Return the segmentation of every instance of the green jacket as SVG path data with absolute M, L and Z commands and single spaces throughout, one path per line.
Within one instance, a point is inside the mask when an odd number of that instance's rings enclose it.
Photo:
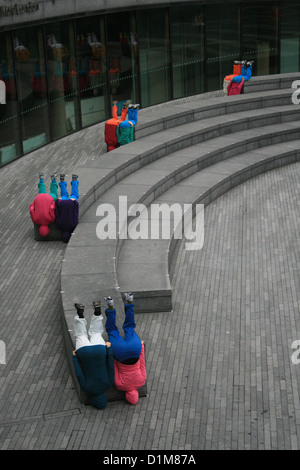
M 116 130 L 116 131 L 118 142 L 120 145 L 124 145 L 129 143 L 133 141 L 134 129 L 134 127 L 133 126 L 125 127 L 120 128 L 119 125 Z

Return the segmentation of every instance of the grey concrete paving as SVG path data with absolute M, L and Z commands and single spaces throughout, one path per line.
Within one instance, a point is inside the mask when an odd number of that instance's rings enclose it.
M 75 166 L 84 165 L 91 155 L 101 156 L 105 151 L 103 140 L 103 125 L 98 125 L 40 149 L 0 170 L 1 258 L 1 318 L 0 339 L 6 345 L 6 364 L 0 364 L 0 449 L 82 449 L 119 450 L 278 449 L 300 449 L 299 365 L 292 362 L 292 342 L 300 338 L 299 311 L 299 188 L 300 164 L 296 163 L 267 173 L 245 182 L 206 207 L 205 216 L 205 242 L 202 250 L 194 252 L 184 250 L 184 243 L 180 244 L 172 271 L 172 283 L 174 287 L 174 309 L 173 313 L 142 314 L 137 316 L 137 329 L 147 344 L 148 397 L 142 398 L 134 408 L 123 402 L 110 403 L 103 412 L 79 403 L 71 378 L 64 349 L 61 318 L 60 271 L 66 245 L 59 242 L 35 242 L 28 208 L 36 192 L 37 177 L 40 170 L 50 175 L 53 171 L 71 173 Z

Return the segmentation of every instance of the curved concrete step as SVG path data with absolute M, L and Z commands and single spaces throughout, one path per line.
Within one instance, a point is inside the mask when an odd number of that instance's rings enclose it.
M 291 104 L 291 90 L 282 90 L 278 89 L 259 93 L 257 92 L 250 96 L 241 95 L 237 96 L 217 98 L 204 101 L 175 105 L 170 108 L 160 110 L 154 117 L 152 112 L 140 118 L 136 131 L 137 140 L 104 155 L 94 155 L 84 167 L 78 167 L 73 171 L 80 176 L 80 218 L 89 207 L 111 186 L 133 171 L 175 150 L 181 145 L 182 148 L 197 142 L 191 141 L 193 136 L 191 132 L 194 125 L 194 134 L 195 136 L 202 121 L 203 127 L 201 139 L 210 138 L 217 135 L 220 125 L 225 133 L 230 131 L 230 116 L 234 116 L 240 112 L 245 111 L 250 113 L 251 109 L 261 109 L 280 106 L 291 106 L 291 113 L 299 107 Z M 211 134 L 205 137 L 205 129 L 210 128 Z M 214 122 L 214 118 L 219 120 Z
M 118 312 L 123 308 L 120 296 L 120 288 L 117 280 L 116 261 L 121 245 L 116 245 L 115 240 L 102 242 L 97 238 L 95 227 L 97 222 L 90 220 L 90 215 L 98 204 L 98 199 L 107 195 L 115 184 L 118 192 L 121 188 L 120 181 L 125 188 L 125 178 L 133 172 L 159 160 L 161 165 L 168 164 L 166 159 L 164 163 L 161 157 L 165 158 L 179 148 L 187 148 L 193 144 L 200 127 L 192 129 L 189 138 L 184 135 L 185 129 L 179 129 L 178 124 L 206 121 L 202 129 L 202 140 L 207 138 L 206 145 L 209 151 L 202 155 L 206 167 L 219 153 L 223 158 L 227 158 L 226 152 L 232 152 L 240 145 L 233 139 L 227 142 L 227 148 L 221 149 L 216 145 L 217 139 L 211 140 L 219 129 L 230 132 L 230 127 L 235 119 L 228 119 L 228 115 L 253 109 L 274 108 L 270 111 L 274 117 L 278 107 L 289 106 L 281 115 L 280 120 L 281 124 L 280 137 L 273 134 L 261 136 L 262 145 L 266 145 L 273 139 L 288 139 L 288 132 L 292 139 L 296 139 L 296 126 L 285 126 L 283 121 L 294 119 L 293 115 L 297 114 L 296 107 L 290 107 L 292 91 L 281 86 L 281 77 L 268 78 L 273 84 L 274 88 L 269 91 L 251 93 L 251 96 L 221 97 L 204 101 L 197 101 L 183 105 L 172 104 L 168 109 L 165 103 L 158 113 L 142 113 L 136 132 L 137 141 L 100 157 L 95 155 L 92 162 L 73 171 L 79 174 L 81 186 L 80 211 L 80 223 L 76 229 L 67 247 L 62 267 L 61 283 L 63 310 L 63 322 L 67 355 L 74 380 L 79 396 L 82 395 L 74 374 L 72 363 L 72 351 L 74 347 L 72 324 L 74 313 L 73 302 L 84 297 L 88 302 L 103 297 L 109 293 L 114 296 Z M 158 185 L 154 191 L 149 188 L 149 202 L 166 190 L 165 182 L 162 178 L 154 183 Z M 241 148 L 256 146 L 256 133 L 252 133 L 251 137 L 246 135 Z M 239 116 L 250 125 L 251 119 L 255 128 L 255 116 Z M 227 117 L 220 122 L 209 123 L 208 118 L 220 116 Z M 287 74 L 288 89 L 290 80 L 299 78 L 300 74 Z M 184 168 L 176 168 L 180 175 L 180 180 L 187 175 Z M 160 128 L 164 132 L 153 139 L 153 133 Z M 109 400 L 121 398 L 113 393 L 107 395 Z M 174 174 L 175 179 L 170 178 L 171 186 L 179 182 Z M 121 327 L 122 319 L 117 315 L 117 324 Z M 261 119 L 272 117 L 261 112 Z M 167 131 L 173 128 L 173 133 L 166 135 Z M 145 190 L 140 199 L 145 201 Z M 174 242 L 170 242 L 170 253 Z M 143 133 L 149 137 L 143 139 Z M 189 160 L 189 164 L 193 167 L 193 163 Z M 132 193 L 132 197 L 136 198 L 136 194 Z M 213 130 L 212 125 L 217 126 Z
M 151 239 L 151 208 L 149 205 L 142 215 L 143 223 L 148 227 L 149 239 L 124 240 L 117 263 L 117 277 L 121 294 L 129 290 L 135 293 L 137 313 L 150 312 L 172 311 L 172 289 L 169 276 L 170 265 L 176 244 L 185 234 L 166 218 L 163 225 L 170 230 L 168 239 Z M 300 160 L 300 139 L 293 142 L 271 145 L 257 150 L 246 152 L 210 166 L 184 179 L 152 202 L 160 207 L 164 204 L 171 208 L 179 205 L 182 209 L 180 213 L 184 218 L 184 204 L 191 205 L 194 215 L 197 203 L 206 205 L 235 186 L 254 176 L 286 164 L 293 163 Z M 196 239 L 186 240 L 186 249 L 201 249 L 202 233 L 198 232 Z M 184 224 L 181 220 L 179 225 L 184 228 Z M 176 231 L 179 238 L 173 238 Z
M 113 292 L 117 294 L 119 286 L 116 267 L 123 240 L 117 239 L 99 241 L 96 233 L 97 225 L 100 219 L 95 215 L 99 205 L 108 203 L 117 209 L 120 195 L 127 198 L 126 203 L 129 205 L 137 203 L 148 205 L 167 190 L 189 176 L 212 165 L 226 160 L 234 155 L 242 155 L 251 150 L 261 148 L 268 145 L 277 145 L 283 142 L 289 142 L 299 138 L 300 124 L 291 122 L 262 127 L 258 133 L 253 130 L 237 132 L 226 137 L 221 137 L 182 149 L 132 173 L 117 184 L 112 185 L 102 197 L 98 199 L 82 218 L 67 247 L 61 275 L 62 300 L 66 319 L 70 310 L 73 316 L 73 301 L 81 301 L 86 303 L 99 292 L 104 292 L 103 296 Z M 177 163 L 184 160 L 186 164 L 173 168 L 172 161 Z M 116 221 L 118 222 L 118 210 L 116 210 Z M 136 303 L 136 310 L 139 311 L 139 307 Z M 166 169 L 161 169 L 164 164 Z

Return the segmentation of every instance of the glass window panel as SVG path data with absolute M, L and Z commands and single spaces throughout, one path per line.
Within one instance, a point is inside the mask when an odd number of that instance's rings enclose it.
M 280 15 L 281 20 L 280 29 L 281 33 L 280 44 L 280 73 L 287 73 L 299 71 L 300 47 L 300 14 L 299 1 L 295 0 L 294 2 L 283 3 L 281 6 Z
M 119 104 L 118 112 L 121 111 L 121 104 L 127 101 L 134 103 L 138 102 L 138 45 L 136 31 L 135 18 L 133 14 L 125 12 L 121 14 L 107 15 L 108 56 L 108 69 L 109 85 L 110 101 L 117 100 Z
M 1 88 L 2 92 L 4 92 L 0 101 L 0 167 L 21 155 L 21 150 L 19 140 L 18 115 L 17 97 L 16 88 L 14 68 L 13 51 L 12 42 L 10 33 L 0 33 L 0 80 L 2 81 Z M 5 86 L 5 90 L 4 91 L 3 82 Z
M 99 122 L 105 120 L 108 114 L 107 109 L 107 98 L 106 49 L 104 19 L 102 16 L 79 19 L 76 22 L 76 41 L 78 70 L 75 78 L 78 82 L 80 93 L 80 99 L 82 128 Z
M 56 139 L 75 131 L 79 128 L 77 94 L 76 66 L 74 33 L 72 22 L 59 22 L 46 25 L 45 31 L 46 35 L 47 73 L 49 88 L 50 109 L 52 137 Z
M 276 2 L 268 3 L 263 3 L 253 2 L 252 4 L 242 5 L 242 59 L 254 59 L 254 65 L 253 70 L 256 75 L 263 75 L 278 73 L 278 48 L 277 44 L 278 38 L 278 7 Z
M 140 66 L 141 93 L 142 103 L 143 107 L 148 106 L 167 101 L 171 99 L 170 74 L 170 53 L 169 34 L 168 11 L 165 9 L 153 9 L 149 10 L 142 10 L 138 12 L 138 26 Z
M 45 62 L 44 51 L 43 32 L 41 27 L 28 27 L 14 32 L 14 43 L 18 97 L 20 105 L 22 137 L 23 143 L 23 152 L 27 153 L 49 142 L 50 138 L 47 99 L 47 84 L 45 76 Z M 36 85 L 35 78 L 40 77 L 39 87 Z
M 234 60 L 240 59 L 240 36 L 239 9 L 238 5 L 212 5 L 206 7 L 206 21 L 207 61 L 207 85 L 208 91 L 214 90 L 222 88 L 224 77 L 233 73 L 233 66 Z
M 204 92 L 204 15 L 203 10 L 200 6 L 194 7 L 174 7 L 171 11 L 171 30 L 172 52 L 173 95 L 174 99 L 199 93 Z

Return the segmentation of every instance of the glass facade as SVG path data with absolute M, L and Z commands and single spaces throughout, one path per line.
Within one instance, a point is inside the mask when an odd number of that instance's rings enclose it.
M 278 2 L 266 3 L 254 2 L 247 5 L 243 5 L 241 9 L 242 39 L 242 56 L 243 58 L 255 61 L 255 71 L 256 75 L 264 75 L 273 74 L 279 72 L 278 67 L 278 23 L 279 13 Z
M 0 42 L 1 46 L 0 51 L 0 76 L 5 85 L 5 89 L 6 95 L 5 100 L 6 104 L 0 104 L 0 164 L 3 165 L 13 160 L 22 154 L 19 137 L 19 117 L 17 95 L 14 60 L 14 55 L 12 43 L 12 37 L 10 33 L 0 33 Z
M 76 20 L 76 57 L 75 52 L 70 65 L 71 83 L 72 93 L 76 93 L 76 90 L 79 89 L 80 110 L 81 124 L 83 128 L 96 123 L 105 119 L 108 113 L 106 99 L 108 86 L 106 75 L 106 45 L 104 19 L 103 17 L 94 17 Z
M 294 72 L 299 71 L 300 51 L 300 6 L 298 0 L 208 3 L 184 2 L 173 5 L 131 9 L 127 11 L 79 16 L 66 20 L 59 20 L 15 27 L 12 31 L 0 30 L 0 77 L 6 88 L 6 103 L 0 105 L 0 166 L 52 141 L 91 125 L 108 120 L 111 116 L 111 102 L 116 99 L 121 105 L 124 101 L 140 103 L 143 108 L 167 101 L 222 88 L 224 76 L 233 73 L 233 60 L 254 59 L 254 75 Z
M 236 58 L 240 58 L 240 32 L 239 7 L 237 4 L 231 5 L 227 3 L 220 5 L 209 5 L 206 9 L 206 15 L 205 19 L 206 29 L 207 73 L 207 90 L 209 91 L 222 88 L 224 78 L 228 73 L 232 73 L 233 66 L 233 62 Z
M 47 90 L 45 72 L 45 59 L 44 36 L 42 26 L 37 26 L 14 31 L 13 36 L 13 41 L 15 60 L 15 73 L 20 116 L 20 130 L 21 142 L 23 153 L 29 152 L 50 141 L 50 129 L 47 99 Z M 40 81 L 39 86 L 35 81 L 38 77 Z
M 149 106 L 166 101 L 171 100 L 170 71 L 170 44 L 169 31 L 168 10 L 164 9 L 154 10 L 144 10 L 138 13 L 138 43 L 140 62 L 141 100 L 142 106 Z
M 171 31 L 172 57 L 172 76 L 173 98 L 176 99 L 204 92 L 205 88 L 205 84 L 204 79 L 205 75 L 204 36 L 205 31 L 204 26 L 204 8 L 201 6 L 181 6 L 179 7 L 174 7 L 171 11 L 170 27 Z
M 284 3 L 281 5 L 279 19 L 280 17 L 280 69 L 281 73 L 291 73 L 289 72 L 299 71 L 300 50 L 300 39 L 299 35 L 300 27 L 300 9 L 298 0 L 293 0 L 293 1 Z

